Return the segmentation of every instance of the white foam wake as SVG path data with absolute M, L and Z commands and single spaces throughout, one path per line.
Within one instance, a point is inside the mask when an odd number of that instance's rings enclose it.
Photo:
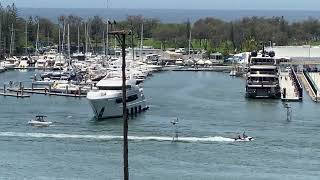
M 0 136 L 5 137 L 12 137 L 33 138 L 45 138 L 66 139 L 82 139 L 103 140 L 122 140 L 123 138 L 122 136 L 104 135 L 86 135 L 64 134 L 58 134 L 36 133 L 29 133 L 9 132 L 0 132 Z M 232 142 L 236 141 L 234 139 L 217 136 L 213 137 L 201 137 L 203 138 L 197 137 L 180 137 L 175 141 L 184 142 Z M 172 141 L 173 139 L 172 137 L 150 136 L 128 136 L 128 139 L 132 141 Z

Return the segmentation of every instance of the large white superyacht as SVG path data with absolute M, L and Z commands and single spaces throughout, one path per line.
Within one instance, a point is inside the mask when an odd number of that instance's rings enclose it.
M 250 60 L 249 67 L 249 71 L 247 75 L 246 90 L 246 97 L 251 98 L 276 98 L 274 99 L 280 98 L 281 93 L 280 91 L 279 78 L 277 62 L 275 56 L 274 52 L 271 52 L 267 54 L 266 52 L 262 52 L 261 56 L 256 53 L 252 53 Z
M 97 86 L 98 90 L 89 91 L 87 95 L 87 99 L 88 99 L 95 115 L 97 119 L 103 119 L 110 118 L 119 117 L 123 116 L 123 110 L 122 87 L 122 78 L 116 77 L 107 77 L 99 81 L 96 86 Z M 136 80 L 131 78 L 127 78 L 126 84 L 127 92 L 127 100 L 126 98 L 127 106 L 127 114 L 134 114 L 139 113 L 148 109 L 143 91 L 143 89 L 136 84 Z

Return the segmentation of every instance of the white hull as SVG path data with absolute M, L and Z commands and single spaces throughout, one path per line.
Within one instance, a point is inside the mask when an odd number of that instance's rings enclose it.
M 46 67 L 46 65 L 44 64 L 36 64 L 35 67 L 39 69 L 45 69 Z
M 245 137 L 247 138 L 235 139 L 235 141 L 240 142 L 247 142 L 252 141 L 255 139 L 252 137 Z
M 6 62 L 5 61 L 4 66 L 6 68 L 10 68 L 8 69 L 13 68 L 17 67 L 17 64 L 13 64 Z
M 4 67 L 0 67 L 0 73 L 5 71 L 6 69 Z
M 33 126 L 49 126 L 53 123 L 51 122 L 45 122 L 47 121 L 43 122 L 42 122 L 34 120 L 30 120 L 29 122 L 28 120 L 28 124 L 32 125 Z
M 103 119 L 110 118 L 119 117 L 123 116 L 123 110 L 122 87 L 122 78 L 115 77 L 113 78 L 107 78 L 108 74 L 107 77 L 96 84 L 96 85 L 99 90 L 95 91 L 89 91 L 87 94 L 87 98 L 89 101 L 95 115 L 97 119 Z M 130 115 L 136 114 L 148 109 L 145 98 L 143 94 L 143 89 L 136 85 L 137 80 L 133 79 L 128 79 L 126 83 L 127 87 L 126 97 L 125 101 L 127 102 L 127 114 L 132 114 Z
M 119 117 L 123 116 L 123 109 L 122 102 L 116 101 L 123 98 L 120 97 L 116 97 L 112 98 L 107 97 L 91 98 L 89 97 L 93 94 L 90 93 L 100 93 L 98 92 L 89 92 L 87 96 L 96 118 L 101 119 Z M 138 94 L 138 99 L 135 100 L 131 102 L 127 102 L 127 108 L 128 114 L 134 114 L 139 113 L 147 109 L 148 109 L 145 98 L 142 94 Z
M 237 75 L 237 71 L 233 70 L 230 72 L 230 76 L 236 76 Z
M 181 69 L 183 68 L 183 66 L 171 65 L 173 66 L 168 65 L 166 66 L 165 66 L 161 69 L 164 71 L 171 71 Z
M 34 81 L 33 84 L 36 85 L 43 85 L 43 86 L 47 85 L 47 86 L 51 85 L 55 83 L 55 81 Z
M 27 60 L 21 60 L 19 66 L 17 67 L 22 68 L 27 68 L 29 66 Z

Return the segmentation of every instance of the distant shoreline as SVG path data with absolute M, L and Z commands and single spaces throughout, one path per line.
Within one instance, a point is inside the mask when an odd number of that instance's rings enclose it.
M 19 6 L 16 8 L 23 9 L 78 9 L 76 10 L 83 9 L 91 9 L 116 10 L 159 10 L 163 11 L 172 10 L 184 11 L 188 10 L 193 11 L 212 11 L 210 10 L 219 11 L 305 11 L 316 12 L 320 12 L 320 10 L 316 10 L 300 9 L 213 9 L 190 9 L 184 8 L 180 9 L 174 8 L 165 8 L 167 9 L 159 8 L 97 8 L 93 7 L 91 8 L 73 7 L 68 8 L 56 7 L 19 7 Z
M 193 22 L 201 18 L 209 17 L 213 17 L 227 21 L 237 20 L 246 17 L 250 17 L 254 16 L 263 17 L 283 16 L 290 22 L 294 22 L 304 20 L 310 17 L 315 18 L 320 18 L 320 10 L 300 10 L 296 9 L 292 10 L 287 9 L 281 10 L 272 10 L 268 9 L 264 10 L 240 9 L 207 9 L 203 10 L 193 9 L 149 9 L 145 8 L 139 9 L 117 8 L 109 8 L 111 9 L 103 8 L 46 8 L 18 7 L 19 13 L 22 17 L 35 16 L 39 16 L 48 18 L 52 20 L 56 21 L 60 15 L 69 15 L 71 14 L 79 16 L 85 19 L 97 15 L 103 17 L 107 17 L 110 19 L 120 20 L 125 20 L 128 15 L 141 15 L 148 18 L 156 18 L 165 23 L 180 23 L 189 20 Z

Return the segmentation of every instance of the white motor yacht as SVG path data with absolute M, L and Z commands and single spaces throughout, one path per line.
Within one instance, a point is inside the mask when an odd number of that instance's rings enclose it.
M 43 69 L 46 67 L 47 60 L 45 59 L 38 59 L 35 65 L 36 68 Z
M 54 92 L 60 93 L 73 94 L 79 94 L 79 90 L 80 90 L 79 86 L 68 83 L 59 82 L 55 82 L 52 86 L 52 87 L 51 91 Z
M 87 95 L 87 99 L 88 99 L 90 103 L 96 118 L 101 119 L 117 117 L 123 116 L 123 110 L 122 87 L 122 78 L 115 77 L 113 78 L 106 78 L 98 82 L 96 86 L 97 86 L 98 90 L 94 91 L 89 91 Z M 143 89 L 136 85 L 136 79 L 127 79 L 126 83 L 127 87 L 127 100 L 126 98 L 127 106 L 127 114 L 136 114 L 148 109 L 143 91 Z
M 28 61 L 29 63 L 29 57 L 25 56 L 21 58 L 20 62 L 18 67 L 23 69 L 28 67 L 29 65 Z
M 65 60 L 58 60 L 60 61 L 55 61 L 55 63 L 53 67 L 54 70 L 62 70 L 65 66 L 65 62 L 66 64 Z
M 14 56 L 15 57 L 7 58 L 6 59 L 4 62 L 4 67 L 7 68 L 14 68 L 19 66 L 19 59 Z
M 50 78 L 45 78 L 42 80 L 37 80 L 33 81 L 33 84 L 36 85 L 42 85 L 47 86 L 51 85 L 55 83 L 55 80 L 51 80 Z

